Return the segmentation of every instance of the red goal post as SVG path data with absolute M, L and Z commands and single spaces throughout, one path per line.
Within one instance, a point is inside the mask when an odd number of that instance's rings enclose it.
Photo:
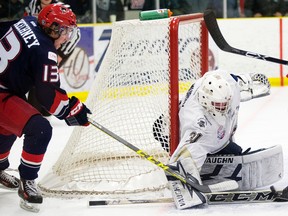
M 170 43 L 170 50 L 171 64 L 170 68 L 171 72 L 170 86 L 171 90 L 171 108 L 170 113 L 171 117 L 170 142 L 170 154 L 172 154 L 176 149 L 178 145 L 179 141 L 179 121 L 178 117 L 179 105 L 179 81 L 178 83 L 179 77 L 179 68 L 178 43 Z M 189 22 L 199 20 L 201 27 L 202 31 L 202 35 L 200 38 L 200 53 L 202 54 L 201 67 L 201 76 L 203 76 L 205 72 L 207 72 L 209 68 L 208 57 L 209 50 L 208 31 L 204 22 L 202 13 L 197 14 L 185 15 L 171 18 L 170 27 L 170 37 L 171 41 L 178 41 L 178 34 L 179 24 L 183 22 Z

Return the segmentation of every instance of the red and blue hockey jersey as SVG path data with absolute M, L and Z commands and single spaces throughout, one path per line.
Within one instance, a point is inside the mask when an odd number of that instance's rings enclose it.
M 53 39 L 48 36 L 41 28 L 38 24 L 36 17 L 28 16 L 20 20 L 0 23 L 0 88 L 0 92 L 8 92 L 23 98 L 25 98 L 26 93 L 35 85 L 37 99 L 44 108 L 59 119 L 63 119 L 69 114 L 69 99 L 66 93 L 66 91 L 60 88 L 60 78 L 57 63 L 57 53 Z

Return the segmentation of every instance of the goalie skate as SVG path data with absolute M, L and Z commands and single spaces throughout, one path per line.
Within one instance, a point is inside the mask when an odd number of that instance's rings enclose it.
M 33 212 L 38 212 L 40 211 L 39 204 L 41 204 L 43 202 L 43 198 L 34 180 L 27 180 L 21 179 L 19 188 L 18 193 L 19 197 L 21 198 L 20 201 L 20 207 L 25 210 Z

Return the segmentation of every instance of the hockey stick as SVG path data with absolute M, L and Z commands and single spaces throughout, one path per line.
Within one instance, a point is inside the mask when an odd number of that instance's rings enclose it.
M 112 205 L 121 205 L 132 204 L 157 203 L 169 203 L 173 202 L 173 199 L 171 198 L 162 198 L 158 199 L 116 199 L 98 200 L 92 200 L 88 201 L 88 206 L 91 207 L 95 206 Z
M 206 10 L 204 13 L 204 20 L 208 30 L 211 36 L 217 45 L 220 49 L 227 52 L 245 56 L 248 57 L 262 60 L 276 63 L 286 65 L 288 65 L 288 61 L 268 56 L 253 52 L 243 50 L 235 48 L 229 45 L 223 36 L 218 25 L 215 14 L 212 10 Z
M 221 191 L 237 189 L 238 185 L 236 181 L 232 180 L 215 184 L 211 185 L 201 185 L 183 176 L 179 173 L 175 171 L 168 166 L 164 164 L 150 155 L 149 155 L 140 149 L 130 143 L 117 135 L 111 131 L 101 125 L 89 117 L 88 118 L 88 119 L 91 124 L 92 125 L 108 135 L 126 146 L 135 152 L 139 155 L 162 169 L 167 173 L 176 178 L 182 182 L 191 186 L 192 188 L 197 190 L 203 193 L 209 193 L 215 191 Z
M 217 192 L 207 193 L 205 194 L 207 198 L 207 202 L 209 205 L 222 204 L 238 204 L 259 203 L 282 202 L 288 202 L 288 186 L 282 190 L 276 191 L 273 185 L 272 187 L 271 185 L 270 190 L 261 190 L 239 191 Z M 173 198 L 161 198 L 157 200 L 155 199 L 151 200 L 141 199 L 137 200 L 129 199 L 117 199 L 97 200 L 89 201 L 88 203 L 89 207 L 108 205 L 136 204 L 145 203 L 166 203 L 173 202 Z
M 250 203 L 257 203 L 278 202 L 287 202 L 288 200 L 288 195 L 287 191 L 288 187 L 287 187 L 282 190 L 275 190 L 274 186 L 270 186 L 270 190 L 260 190 L 242 191 L 220 192 L 216 192 L 208 193 L 206 194 L 208 202 L 208 204 L 225 204 L 229 203 L 233 204 Z

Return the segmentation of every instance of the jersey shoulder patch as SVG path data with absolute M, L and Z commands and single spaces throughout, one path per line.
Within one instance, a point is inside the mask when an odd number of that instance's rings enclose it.
M 49 59 L 56 62 L 57 64 L 57 54 L 53 52 L 49 51 L 48 54 L 48 59 Z

